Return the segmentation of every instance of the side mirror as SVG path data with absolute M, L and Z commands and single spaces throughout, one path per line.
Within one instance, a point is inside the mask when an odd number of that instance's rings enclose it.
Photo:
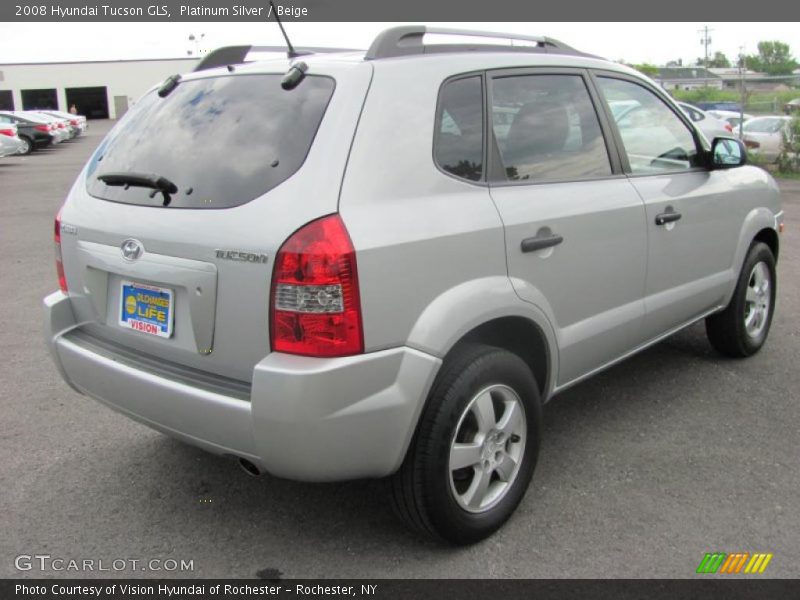
M 746 148 L 742 141 L 732 138 L 722 137 L 718 137 L 713 139 L 711 150 L 711 165 L 713 169 L 725 169 L 738 167 L 747 163 L 747 155 Z

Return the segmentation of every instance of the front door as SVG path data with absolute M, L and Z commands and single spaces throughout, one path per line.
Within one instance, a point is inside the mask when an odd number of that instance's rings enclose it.
M 725 171 L 710 171 L 703 166 L 703 146 L 683 115 L 674 110 L 655 92 L 639 82 L 616 75 L 596 76 L 597 87 L 607 103 L 608 112 L 615 123 L 619 144 L 624 150 L 622 158 L 633 186 L 645 203 L 648 244 L 648 260 L 645 304 L 647 313 L 644 330 L 647 337 L 653 338 L 704 314 L 722 303 L 734 277 L 731 267 L 738 240 L 738 225 L 742 220 L 736 203 L 728 193 L 730 186 Z

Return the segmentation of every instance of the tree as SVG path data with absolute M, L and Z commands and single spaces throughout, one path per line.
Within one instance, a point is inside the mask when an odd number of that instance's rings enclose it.
M 659 69 L 657 66 L 647 63 L 640 64 L 633 64 L 627 65 L 650 77 L 655 77 L 659 75 Z
M 726 55 L 722 52 L 716 51 L 711 59 L 710 57 L 707 67 L 712 68 L 730 68 L 731 64 L 729 60 Z
M 756 71 L 765 73 L 769 75 L 790 75 L 799 65 L 792 55 L 788 44 L 778 41 L 762 41 L 758 43 L 758 54 L 748 56 L 746 60 L 747 68 Z

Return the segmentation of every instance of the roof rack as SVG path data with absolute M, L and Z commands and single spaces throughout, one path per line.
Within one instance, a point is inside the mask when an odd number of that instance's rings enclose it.
M 240 46 L 229 46 L 216 49 L 205 56 L 192 71 L 201 71 L 218 67 L 240 64 L 247 62 L 248 55 L 253 52 L 277 52 L 285 54 L 288 49 L 284 46 L 261 46 L 244 45 Z M 321 53 L 348 52 L 355 51 L 351 49 L 339 48 L 309 47 L 294 48 L 297 55 L 307 55 Z
M 590 56 L 552 38 L 540 36 L 532 36 L 502 33 L 421 26 L 399 26 L 385 30 L 376 37 L 365 55 L 365 59 L 370 60 L 403 56 L 443 52 L 492 51 L 571 54 L 583 56 Z M 448 44 L 423 44 L 424 34 L 448 35 L 466 37 L 500 39 L 514 41 L 535 42 L 532 44 L 517 46 L 506 44 L 479 43 L 471 44 L 458 43 Z

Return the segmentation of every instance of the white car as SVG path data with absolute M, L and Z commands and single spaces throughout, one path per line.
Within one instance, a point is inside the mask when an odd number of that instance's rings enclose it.
M 17 126 L 15 124 L 7 123 L 0 123 L 0 158 L 21 153 L 26 146 L 18 136 Z
M 678 105 L 707 139 L 712 142 L 715 137 L 722 137 L 731 136 L 733 132 L 733 126 L 727 122 L 716 117 L 696 107 L 686 103 L 678 102 Z
M 736 130 L 742 122 L 753 118 L 753 116 L 747 113 L 741 113 L 737 111 L 715 110 L 707 111 L 707 113 L 719 119 L 726 122 L 735 130 Z
M 746 121 L 743 126 L 743 141 L 751 153 L 759 155 L 769 162 L 775 162 L 782 151 L 786 135 L 790 135 L 789 125 L 793 117 L 785 116 L 768 116 L 766 117 L 757 117 Z
M 55 118 L 68 120 L 76 132 L 76 137 L 84 133 L 88 126 L 86 117 L 82 115 L 75 115 L 66 112 L 55 110 L 42 110 L 41 113 L 55 117 Z

